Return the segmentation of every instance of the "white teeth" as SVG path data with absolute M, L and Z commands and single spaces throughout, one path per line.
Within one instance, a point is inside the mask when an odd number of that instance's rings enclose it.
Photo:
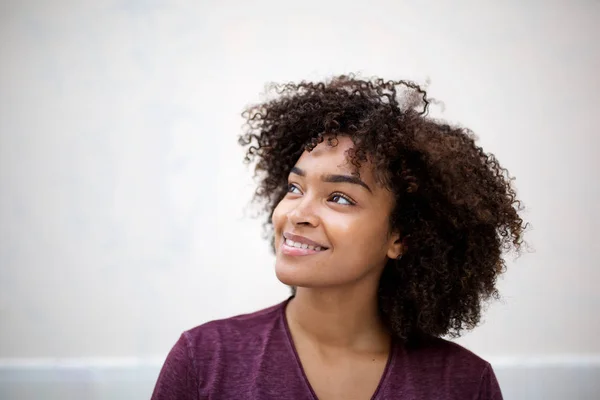
M 319 251 L 323 250 L 323 248 L 319 246 L 315 247 L 310 245 L 298 242 L 295 242 L 289 239 L 285 239 L 285 244 L 288 246 L 298 248 L 307 249 L 312 250 Z

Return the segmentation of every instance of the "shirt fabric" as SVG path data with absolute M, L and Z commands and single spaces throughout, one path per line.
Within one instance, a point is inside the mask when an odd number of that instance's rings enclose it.
M 151 400 L 252 400 L 256 399 L 299 400 L 314 400 L 318 399 L 306 377 L 293 343 L 285 314 L 288 301 L 254 313 L 206 323 L 183 333 L 168 355 L 160 373 Z M 396 399 L 417 400 L 429 399 L 444 400 L 501 400 L 502 396 L 497 380 L 489 363 L 457 344 L 438 338 L 427 336 L 408 346 L 397 341 L 393 342 L 384 372 L 372 400 Z

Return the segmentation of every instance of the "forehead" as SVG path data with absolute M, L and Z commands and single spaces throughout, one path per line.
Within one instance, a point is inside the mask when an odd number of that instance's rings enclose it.
M 349 162 L 347 152 L 355 146 L 350 137 L 340 136 L 333 140 L 333 145 L 330 145 L 327 138 L 310 152 L 305 150 L 295 165 L 303 169 L 310 173 L 312 169 L 315 172 L 337 173 L 354 174 L 359 172 L 362 179 L 369 179 L 372 174 L 371 165 L 367 162 L 362 163 L 359 171 Z
M 368 185 L 372 191 L 373 198 L 380 200 L 384 203 L 393 203 L 394 199 L 392 194 L 381 182 L 376 179 L 372 164 L 369 160 L 361 163 L 360 170 L 350 163 L 347 155 L 348 151 L 355 146 L 350 137 L 338 136 L 336 141 L 333 142 L 334 146 L 329 144 L 327 138 L 310 152 L 304 151 L 296 163 L 296 167 L 302 169 L 308 176 L 335 175 L 355 175 L 358 171 L 360 179 Z

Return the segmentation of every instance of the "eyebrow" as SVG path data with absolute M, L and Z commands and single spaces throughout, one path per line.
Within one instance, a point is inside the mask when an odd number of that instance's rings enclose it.
M 322 181 L 330 183 L 347 183 L 356 184 L 361 186 L 365 188 L 371 193 L 373 192 L 368 185 L 356 176 L 348 175 L 330 174 L 326 174 L 321 177 Z M 305 177 L 306 175 L 305 171 L 297 167 L 292 167 L 290 172 L 300 176 Z

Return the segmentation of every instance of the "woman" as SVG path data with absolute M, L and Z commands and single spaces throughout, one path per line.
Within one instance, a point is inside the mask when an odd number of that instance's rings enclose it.
M 244 111 L 249 129 L 239 140 L 247 149 L 247 161 L 257 161 L 256 172 L 260 182 L 255 198 L 264 202 L 268 214 L 267 227 L 271 227 L 278 279 L 292 287 L 293 296 L 280 304 L 252 314 L 211 322 L 184 332 L 167 357 L 154 391 L 153 399 L 501 399 L 501 392 L 490 364 L 460 346 L 440 338 L 444 335 L 458 336 L 463 330 L 473 328 L 480 319 L 482 302 L 497 295 L 495 281 L 506 265 L 501 257 L 503 250 L 520 249 L 524 224 L 517 212 L 521 210 L 507 173 L 491 155 L 478 148 L 470 131 L 427 118 L 428 99 L 421 87 L 407 81 L 360 80 L 353 76 L 340 76 L 328 82 L 274 85 L 277 97 Z

